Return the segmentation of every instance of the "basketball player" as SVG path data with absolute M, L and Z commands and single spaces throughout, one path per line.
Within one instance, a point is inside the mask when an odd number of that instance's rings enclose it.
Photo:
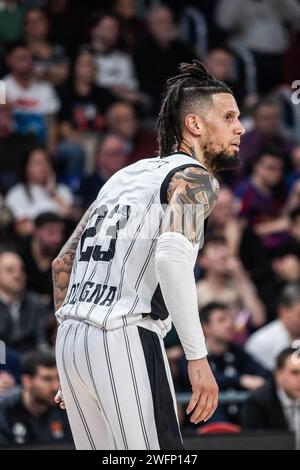
M 192 397 L 186 410 L 192 423 L 209 420 L 216 408 L 218 389 L 206 358 L 207 352 L 198 313 L 196 290 L 193 269 L 199 248 L 203 245 L 204 222 L 212 211 L 218 194 L 218 183 L 214 175 L 217 170 L 237 167 L 240 138 L 244 131 L 239 119 L 239 111 L 231 90 L 223 83 L 213 78 L 199 62 L 181 64 L 179 75 L 168 81 L 166 94 L 158 118 L 159 157 L 144 159 L 119 171 L 106 183 L 53 264 L 54 292 L 57 319 L 59 323 L 56 348 L 57 360 L 63 397 L 77 449 L 183 449 L 177 418 L 175 394 L 162 339 L 169 330 L 173 321 L 187 358 Z

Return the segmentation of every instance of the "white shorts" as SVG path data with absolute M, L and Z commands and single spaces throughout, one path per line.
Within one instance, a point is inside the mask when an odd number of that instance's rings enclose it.
M 183 449 L 181 436 L 178 423 L 175 393 L 163 341 L 156 333 L 134 325 L 129 325 L 118 329 L 106 331 L 83 322 L 68 319 L 59 326 L 57 335 L 56 350 L 57 363 L 64 400 L 75 444 L 77 449 L 91 449 L 128 450 Z

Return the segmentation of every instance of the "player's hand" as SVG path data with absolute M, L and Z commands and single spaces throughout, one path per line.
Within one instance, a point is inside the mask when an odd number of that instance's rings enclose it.
M 207 360 L 206 357 L 198 360 L 192 360 L 188 361 L 188 372 L 192 390 L 192 397 L 186 410 L 187 414 L 193 412 L 190 418 L 190 422 L 197 424 L 201 421 L 206 421 L 213 415 L 218 403 L 218 387 Z
M 60 391 L 59 389 L 54 399 L 55 403 L 59 405 L 62 410 L 64 410 L 66 409 L 65 404 L 62 393 L 61 389 Z

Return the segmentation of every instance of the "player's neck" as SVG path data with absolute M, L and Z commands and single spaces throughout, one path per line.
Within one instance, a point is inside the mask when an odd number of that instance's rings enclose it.
M 193 159 L 197 161 L 205 168 L 210 172 L 211 172 L 211 170 L 208 166 L 206 161 L 205 160 L 203 151 L 199 145 L 198 143 L 195 143 L 184 141 L 180 144 L 179 149 L 179 151 L 181 151 L 190 155 Z

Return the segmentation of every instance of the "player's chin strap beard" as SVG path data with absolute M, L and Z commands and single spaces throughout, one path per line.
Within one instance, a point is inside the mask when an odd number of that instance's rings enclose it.
M 217 171 L 234 169 L 240 167 L 241 163 L 238 152 L 232 156 L 226 155 L 225 151 L 215 153 L 206 147 L 203 149 L 204 163 L 205 167 L 214 174 Z M 183 140 L 180 145 L 177 146 L 177 150 L 180 151 L 180 150 L 190 154 L 191 158 L 192 158 L 201 163 L 201 162 L 197 157 L 196 151 L 194 146 Z
M 204 148 L 204 158 L 206 166 L 214 173 L 218 171 L 235 169 L 241 167 L 241 161 L 239 157 L 239 153 L 237 152 L 233 155 L 228 155 L 224 152 L 214 153 Z

